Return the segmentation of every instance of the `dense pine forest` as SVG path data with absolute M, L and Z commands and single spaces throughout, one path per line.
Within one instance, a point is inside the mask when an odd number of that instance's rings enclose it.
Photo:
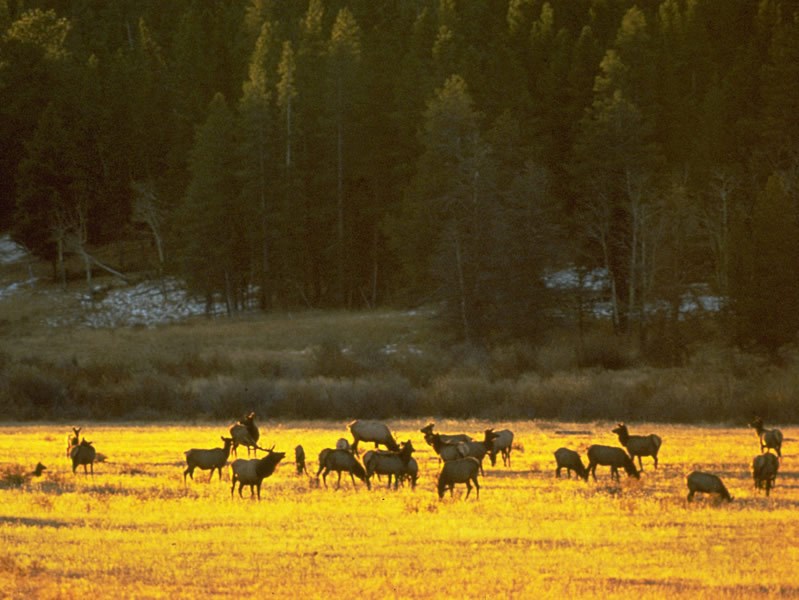
M 635 339 L 661 361 L 677 364 L 694 335 L 773 353 L 796 339 L 799 314 L 799 2 L 784 0 L 118 0 L 0 0 L 0 228 L 53 265 L 53 279 L 66 279 L 65 258 L 79 257 L 89 272 L 98 265 L 93 250 L 133 239 L 148 242 L 150 276 L 177 275 L 201 298 L 223 298 L 229 311 L 435 305 L 453 333 L 463 340 L 534 339 L 559 319 L 582 325 L 592 319 L 591 302 L 602 299 L 615 334 Z M 578 279 L 607 274 L 604 286 L 551 285 L 551 275 L 566 268 Z M 717 311 L 683 310 L 687 300 L 701 293 L 720 299 Z

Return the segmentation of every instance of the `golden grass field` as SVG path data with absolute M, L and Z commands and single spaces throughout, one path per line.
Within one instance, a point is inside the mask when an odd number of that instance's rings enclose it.
M 328 490 L 314 482 L 318 451 L 347 434 L 344 423 L 260 421 L 262 445 L 288 452 L 275 474 L 264 482 L 261 501 L 231 497 L 229 474 L 208 484 L 208 471 L 198 471 L 185 487 L 182 478 L 185 449 L 217 447 L 228 425 L 83 424 L 83 433 L 107 459 L 95 466 L 94 477 L 73 473 L 65 454 L 67 425 L 0 425 L 0 598 L 198 598 L 221 597 L 282 598 L 571 598 L 578 597 L 707 598 L 799 597 L 799 429 L 782 426 L 786 438 L 778 483 L 769 498 L 753 488 L 749 465 L 760 448 L 752 429 L 631 423 L 631 434 L 657 432 L 664 440 L 657 472 L 646 458 L 641 480 L 611 481 L 608 468 L 598 467 L 598 483 L 555 478 L 553 451 L 562 445 L 584 452 L 591 443 L 617 444 L 611 423 L 566 423 L 531 421 L 499 424 L 516 432 L 512 468 L 486 466 L 479 498 L 464 499 L 465 486 L 440 502 L 435 491 L 438 462 L 418 431 L 425 420 L 388 421 L 399 440 L 413 439 L 421 472 L 418 489 L 387 490 L 377 483 L 371 491 L 345 477 L 339 490 L 328 476 Z M 731 504 L 703 496 L 688 504 L 684 476 L 696 468 L 720 474 L 735 499 Z M 480 433 L 489 424 L 478 421 L 438 421 L 437 431 Z M 293 449 L 298 444 L 305 446 L 311 477 L 295 475 Z M 15 486 L 11 474 L 31 472 L 38 460 L 49 467 L 43 476 Z

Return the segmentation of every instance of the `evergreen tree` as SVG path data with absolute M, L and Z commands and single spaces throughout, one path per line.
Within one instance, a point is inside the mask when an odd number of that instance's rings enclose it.
M 239 202 L 237 171 L 237 146 L 235 120 L 223 96 L 219 93 L 212 99 L 205 122 L 197 128 L 189 165 L 191 178 L 179 217 L 181 225 L 177 242 L 180 246 L 182 268 L 191 290 L 204 296 L 209 303 L 217 294 L 224 298 L 229 313 L 242 306 L 246 296 L 251 255 L 247 243 L 247 224 L 254 221 L 253 215 Z
M 772 175 L 763 190 L 758 195 L 752 211 L 750 227 L 737 231 L 731 293 L 737 326 L 738 343 L 759 347 L 774 352 L 787 343 L 795 342 L 799 327 L 799 241 L 799 228 L 797 224 L 796 197 L 785 189 L 784 183 L 778 175 Z

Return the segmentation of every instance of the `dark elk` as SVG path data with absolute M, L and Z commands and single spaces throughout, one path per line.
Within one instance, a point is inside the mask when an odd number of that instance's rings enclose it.
M 587 470 L 593 477 L 596 482 L 596 465 L 611 466 L 611 477 L 616 480 L 620 480 L 619 468 L 624 468 L 629 477 L 630 476 L 640 479 L 640 474 L 636 469 L 632 460 L 625 451 L 621 448 L 602 445 L 593 445 L 588 448 L 587 454 L 589 459 Z
M 237 456 L 237 446 L 243 446 L 247 447 L 249 457 L 251 449 L 254 456 L 257 455 L 258 443 L 260 435 L 258 428 L 254 423 L 255 413 L 251 412 L 241 420 L 231 426 L 229 430 L 230 436 L 233 440 L 232 448 L 234 456 Z
M 75 473 L 78 466 L 82 465 L 84 468 L 84 472 L 88 474 L 90 469 L 93 476 L 93 464 L 96 458 L 96 451 L 91 442 L 84 439 L 80 440 L 79 435 L 82 428 L 73 428 L 73 434 L 70 434 L 67 439 L 67 457 L 71 459 L 73 473 Z
M 237 459 L 231 465 L 231 497 L 233 497 L 234 490 L 237 482 L 239 485 L 238 493 L 242 497 L 242 489 L 245 484 L 250 487 L 251 497 L 257 489 L 257 498 L 260 500 L 261 487 L 263 480 L 273 474 L 278 464 L 285 456 L 285 452 L 276 452 L 271 448 L 266 451 L 267 455 L 260 459 Z
M 661 438 L 655 434 L 643 435 L 630 435 L 627 426 L 623 423 L 618 423 L 616 428 L 611 431 L 618 435 L 619 442 L 626 448 L 628 453 L 633 461 L 637 456 L 639 464 L 639 469 L 643 471 L 642 461 L 642 457 L 646 456 L 654 458 L 654 467 L 658 468 L 658 453 L 662 443 Z
M 765 429 L 762 417 L 755 417 L 749 426 L 755 429 L 760 441 L 761 452 L 767 452 L 771 449 L 774 449 L 778 457 L 781 457 L 781 448 L 783 440 L 783 433 L 778 429 Z
M 371 420 L 355 420 L 348 425 L 349 429 L 353 436 L 352 452 L 357 454 L 357 446 L 360 441 L 373 442 L 376 448 L 380 444 L 386 446 L 387 449 L 395 452 L 400 450 L 399 446 L 387 426 L 382 422 Z

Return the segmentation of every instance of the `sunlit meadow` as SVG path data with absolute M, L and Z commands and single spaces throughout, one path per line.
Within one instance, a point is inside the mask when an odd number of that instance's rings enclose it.
M 598 467 L 598 482 L 555 477 L 553 451 L 562 445 L 584 452 L 590 443 L 618 444 L 609 423 L 438 421 L 437 431 L 480 434 L 487 425 L 505 426 L 516 432 L 511 468 L 486 463 L 479 498 L 466 496 L 462 485 L 440 502 L 434 487 L 439 463 L 418 430 L 426 420 L 389 421 L 399 440 L 413 439 L 421 472 L 419 487 L 388 490 L 376 481 L 372 491 L 345 476 L 336 490 L 336 475 L 328 476 L 328 489 L 315 481 L 318 452 L 348 433 L 344 422 L 260 422 L 262 444 L 288 453 L 275 474 L 264 482 L 261 501 L 231 495 L 229 473 L 208 483 L 208 471 L 196 470 L 194 480 L 183 485 L 184 450 L 220 446 L 228 425 L 77 424 L 106 459 L 96 464 L 94 475 L 73 474 L 65 453 L 68 428 L 62 425 L 0 425 L 0 596 L 13 598 L 124 597 L 385 598 L 502 597 L 506 598 L 641 597 L 799 597 L 799 482 L 796 447 L 799 430 L 783 426 L 786 439 L 780 474 L 770 498 L 753 488 L 749 465 L 760 448 L 752 429 L 630 423 L 631 434 L 657 432 L 664 440 L 657 472 L 646 458 L 641 480 L 611 481 L 607 467 Z M 684 475 L 696 468 L 720 474 L 735 499 L 729 504 L 708 495 L 687 503 Z M 309 475 L 295 473 L 294 448 L 301 443 L 306 450 Z M 48 467 L 41 478 L 27 476 L 39 460 Z

